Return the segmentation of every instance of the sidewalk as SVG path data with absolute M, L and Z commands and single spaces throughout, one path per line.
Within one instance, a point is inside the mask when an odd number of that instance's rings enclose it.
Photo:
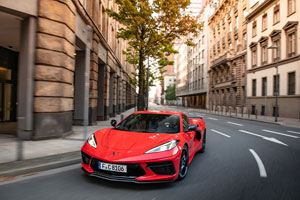
M 275 117 L 270 116 L 254 115 L 250 115 L 246 114 L 225 112 L 211 111 L 203 109 L 191 108 L 186 107 L 182 107 L 180 108 L 185 108 L 192 111 L 196 111 L 215 115 L 224 116 L 241 119 L 248 120 L 264 122 L 269 123 L 282 125 L 291 127 L 300 128 L 300 123 L 299 119 L 291 118 L 287 118 L 279 117 L 277 118 L 277 122 L 275 122 Z
M 38 170 L 45 169 L 47 165 L 61 165 L 64 163 L 79 163 L 81 157 L 80 153 L 80 149 L 86 140 L 84 137 L 84 126 L 73 126 L 73 134 L 63 138 L 45 140 L 33 141 L 22 141 L 23 147 L 23 161 L 17 161 L 17 154 L 18 142 L 16 137 L 12 135 L 0 134 L 0 176 L 15 175 L 22 173 L 29 172 L 31 168 Z M 87 127 L 87 136 L 100 129 L 107 128 L 111 128 L 110 122 L 112 119 L 116 119 L 119 123 L 121 119 L 121 115 L 115 116 L 117 117 L 111 118 L 107 121 L 98 121 L 96 125 Z M 134 107 L 122 113 L 124 118 L 133 112 L 134 112 Z

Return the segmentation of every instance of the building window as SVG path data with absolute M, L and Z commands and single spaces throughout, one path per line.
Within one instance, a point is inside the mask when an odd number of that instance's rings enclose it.
M 252 96 L 256 96 L 256 79 L 253 79 L 252 82 Z
M 246 17 L 246 8 L 244 8 L 243 11 L 243 19 L 247 18 Z
M 252 25 L 252 37 L 255 37 L 257 33 L 257 25 L 255 20 Z
M 254 48 L 252 50 L 252 67 L 256 67 L 257 65 L 257 50 L 258 49 Z
M 262 96 L 267 96 L 267 78 L 265 77 L 263 78 L 262 79 Z
M 243 49 L 245 50 L 247 47 L 247 33 L 245 33 L 247 32 L 243 33 Z
M 273 59 L 274 63 L 275 61 L 280 59 L 280 54 L 281 42 L 280 38 L 274 41 L 273 42 L 273 46 L 278 47 L 278 49 L 275 49 L 271 52 L 273 52 Z
M 256 107 L 257 106 L 253 105 L 251 107 L 251 114 L 254 115 L 256 114 Z
M 268 56 L 268 54 L 267 43 L 262 43 L 261 46 L 261 59 L 262 65 L 267 64 Z
M 239 27 L 239 23 L 238 18 L 239 20 L 238 16 L 235 17 L 236 29 L 240 28 Z
M 288 33 L 287 36 L 287 53 L 288 55 L 286 56 L 291 57 L 296 55 L 296 32 L 291 32 L 293 33 Z
M 288 15 L 290 15 L 294 13 L 295 13 L 296 5 L 296 0 L 288 0 Z
M 273 96 L 276 96 L 276 93 L 278 97 L 279 95 L 280 88 L 279 90 L 280 84 L 280 75 L 274 75 L 273 78 Z
M 263 115 L 265 115 L 265 106 L 263 104 L 261 107 L 261 115 L 265 116 Z
M 278 5 L 274 7 L 273 22 L 275 24 L 279 22 L 280 20 L 280 9 L 279 5 Z
M 262 18 L 262 31 L 265 31 L 267 28 L 267 14 L 264 14 Z
M 295 95 L 295 82 L 296 84 L 295 77 L 295 72 L 290 72 L 292 73 L 288 73 L 288 95 Z

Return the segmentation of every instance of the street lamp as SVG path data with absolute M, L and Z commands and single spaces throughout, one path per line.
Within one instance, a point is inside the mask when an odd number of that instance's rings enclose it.
M 272 49 L 276 50 L 276 54 L 273 55 L 276 55 L 276 59 L 275 57 L 276 61 L 275 65 L 276 67 L 276 81 L 275 85 L 276 83 L 275 88 L 275 122 L 277 122 L 278 112 L 278 99 L 279 87 L 278 89 L 279 83 L 278 70 L 278 66 L 279 56 L 278 58 L 277 53 L 279 49 L 279 47 L 277 46 L 271 46 L 266 49 Z

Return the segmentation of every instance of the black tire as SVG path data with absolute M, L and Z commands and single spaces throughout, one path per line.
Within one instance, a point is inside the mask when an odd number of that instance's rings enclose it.
M 203 145 L 199 152 L 202 153 L 206 152 L 205 151 L 206 145 L 206 129 L 204 130 L 203 141 Z
M 188 161 L 189 163 L 189 158 L 188 149 L 186 145 L 185 145 L 182 151 L 180 163 L 179 170 L 178 180 L 180 180 L 184 179 L 188 171 L 189 166 Z

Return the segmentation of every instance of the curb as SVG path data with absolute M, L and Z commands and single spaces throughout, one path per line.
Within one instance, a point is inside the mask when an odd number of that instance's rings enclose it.
M 35 173 L 52 169 L 66 166 L 80 163 L 81 161 L 81 155 L 80 151 L 75 151 L 73 152 L 53 155 L 49 156 L 30 159 L 25 160 L 21 161 L 16 161 L 4 163 L 1 163 L 0 168 L 0 178 L 7 177 L 13 177 L 21 175 Z

